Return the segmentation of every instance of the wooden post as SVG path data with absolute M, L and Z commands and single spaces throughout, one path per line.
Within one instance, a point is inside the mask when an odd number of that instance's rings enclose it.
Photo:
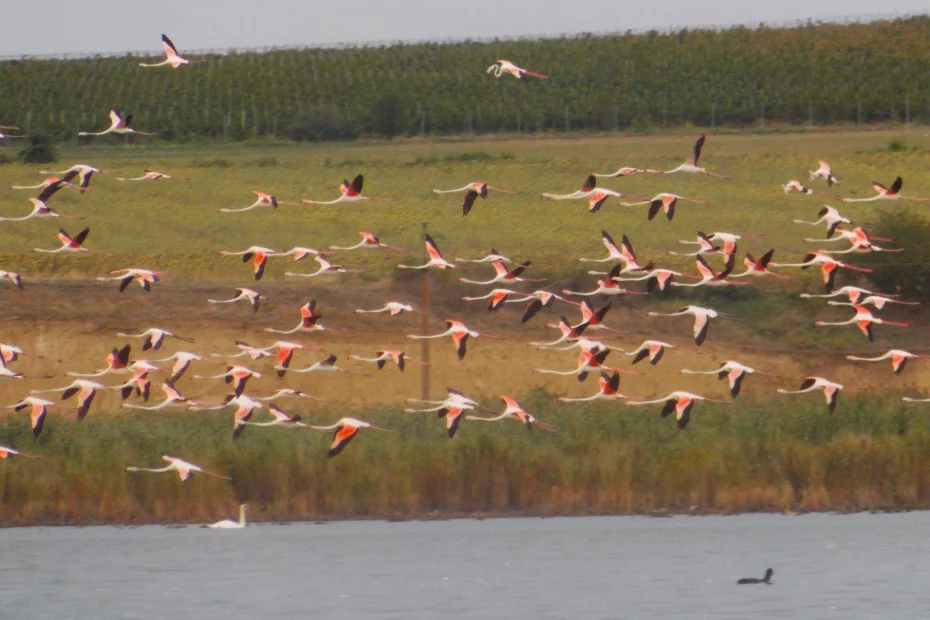
M 421 315 L 421 335 L 427 335 L 428 331 L 429 289 L 429 275 L 430 269 L 424 269 L 422 274 L 421 289 L 420 311 Z M 421 367 L 421 399 L 425 400 L 429 399 L 429 339 L 421 339 L 421 352 L 420 356 L 423 363 Z M 427 226 L 424 221 L 422 224 L 422 230 L 424 238 L 427 232 Z M 423 256 L 425 260 L 430 260 L 426 253 L 424 243 L 424 249 Z

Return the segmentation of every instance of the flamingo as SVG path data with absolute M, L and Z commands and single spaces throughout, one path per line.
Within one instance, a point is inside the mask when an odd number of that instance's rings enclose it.
M 584 330 L 584 326 L 592 331 L 599 330 L 605 330 L 614 332 L 618 331 L 605 325 L 601 322 L 612 307 L 612 302 L 609 302 L 596 311 L 588 300 L 583 300 L 580 304 L 580 310 L 582 317 L 582 322 L 574 326 L 574 329 L 578 330 L 579 335 Z
M 134 392 L 142 398 L 143 402 L 148 402 L 150 394 L 151 381 L 147 379 L 147 372 L 144 372 L 139 376 L 134 375 L 122 384 L 110 387 L 112 390 L 121 392 L 121 399 L 126 400 Z
M 685 197 L 669 193 L 659 193 L 651 199 L 631 203 L 627 202 L 620 202 L 621 206 L 633 207 L 648 204 L 650 205 L 647 214 L 647 218 L 650 222 L 661 209 L 665 213 L 667 220 L 672 221 L 677 203 L 680 200 L 694 204 L 707 204 L 707 201 Z
M 234 342 L 239 350 L 239 352 L 234 354 L 228 354 L 212 353 L 210 356 L 231 359 L 241 357 L 248 355 L 253 360 L 258 360 L 267 357 L 271 357 L 270 347 L 264 349 L 252 346 L 245 342 L 236 340 Z
M 804 224 L 815 225 L 826 224 L 827 228 L 826 239 L 831 238 L 838 227 L 840 223 L 850 224 L 852 222 L 849 219 L 841 215 L 836 208 L 825 204 L 818 212 L 818 221 L 792 220 L 796 224 Z
M 155 181 L 166 180 L 181 180 L 188 181 L 192 179 L 185 177 L 176 177 L 156 171 L 145 169 L 143 176 L 132 178 L 116 177 L 115 180 L 119 182 Z
M 822 275 L 826 291 L 831 292 L 833 288 L 836 274 L 838 268 L 844 268 L 864 273 L 872 272 L 871 268 L 858 267 L 837 260 L 821 252 L 810 252 L 805 255 L 801 263 L 797 264 L 784 264 L 768 263 L 772 266 L 781 267 L 799 267 L 804 269 L 817 264 L 821 265 Z
M 706 137 L 703 133 L 697 140 L 694 145 L 690 156 L 679 166 L 671 170 L 661 171 L 664 174 L 671 174 L 679 172 L 698 174 L 703 174 L 717 178 L 724 179 L 728 178 L 727 176 L 710 172 L 703 168 L 697 166 Z
M 76 394 L 78 395 L 77 418 L 79 421 L 85 418 L 96 394 L 97 390 L 107 389 L 107 387 L 99 383 L 82 379 L 77 379 L 70 384 L 62 388 L 39 390 L 32 390 L 32 394 L 49 393 L 53 393 L 58 392 L 62 393 L 61 400 L 67 400 Z
M 521 294 L 510 289 L 502 288 L 496 288 L 485 295 L 477 297 L 462 296 L 462 300 L 468 302 L 490 299 L 487 308 L 488 312 L 499 309 L 509 296 Z M 521 298 L 516 301 L 523 301 Z
M 332 251 L 326 250 L 317 250 L 317 249 L 300 246 L 296 246 L 286 252 L 273 254 L 274 256 L 279 257 L 294 256 L 294 262 L 300 261 L 310 256 L 327 255 L 332 254 Z
M 729 401 L 715 399 L 698 395 L 683 391 L 674 391 L 664 397 L 652 400 L 630 400 L 625 404 L 628 406 L 638 406 L 662 403 L 665 404 L 659 416 L 665 418 L 674 411 L 676 415 L 678 429 L 681 430 L 687 426 L 690 420 L 690 414 L 696 401 L 702 401 L 729 404 Z
M 857 227 L 850 231 L 838 229 L 841 234 L 841 236 L 834 239 L 820 240 L 805 238 L 805 241 L 814 242 L 819 241 L 827 243 L 837 240 L 847 240 L 852 244 L 848 249 L 839 251 L 821 250 L 824 254 L 839 254 L 879 252 L 888 252 L 895 253 L 904 251 L 904 248 L 885 248 L 873 244 L 872 240 L 879 240 L 892 241 L 888 238 L 871 237 L 862 227 Z
M 840 235 L 836 237 L 827 237 L 822 239 L 818 239 L 807 237 L 804 240 L 809 243 L 833 243 L 839 241 L 847 241 L 854 245 L 858 242 L 869 242 L 872 240 L 887 241 L 891 243 L 892 239 L 883 237 L 873 237 L 866 232 L 862 227 L 858 226 L 850 230 L 838 226 L 834 231 Z
M 112 108 L 109 112 L 109 116 L 111 124 L 106 130 L 99 132 L 79 132 L 78 136 L 100 136 L 112 133 L 120 135 L 133 134 L 151 136 L 157 134 L 146 132 L 136 131 L 130 127 L 133 117 L 131 114 L 124 117 L 118 108 Z
M 576 348 L 591 353 L 596 353 L 608 350 L 620 350 L 619 347 L 611 346 L 605 344 L 601 341 L 596 339 L 591 339 L 581 336 L 563 347 L 547 347 L 551 350 L 558 351 L 568 351 Z
M 334 430 L 333 438 L 327 454 L 328 458 L 332 458 L 338 455 L 349 443 L 357 434 L 362 428 L 383 432 L 394 432 L 390 429 L 381 428 L 366 422 L 352 418 L 344 417 L 331 426 L 308 426 L 311 430 L 325 431 Z
M 490 280 L 484 281 L 477 281 L 462 277 L 458 279 L 461 282 L 482 285 L 489 285 L 501 282 L 541 282 L 546 280 L 544 279 L 524 278 L 520 275 L 531 265 L 531 261 L 526 261 L 509 270 L 503 263 L 492 262 L 491 265 L 495 271 L 495 277 Z
M 508 60 L 499 59 L 493 64 L 487 68 L 486 73 L 491 74 L 498 78 L 505 74 L 513 75 L 516 79 L 521 79 L 525 76 L 534 77 L 540 79 L 545 79 L 549 76 L 522 69 Z
M 576 398 L 562 397 L 557 398 L 559 402 L 582 402 L 598 400 L 618 400 L 627 399 L 628 397 L 618 392 L 619 388 L 620 374 L 614 370 L 613 375 L 609 375 L 605 372 L 601 372 L 599 380 L 599 392 L 592 396 Z
M 543 430 L 550 432 L 556 432 L 556 428 L 550 424 L 544 423 L 525 411 L 514 398 L 504 395 L 500 395 L 506 406 L 503 413 L 495 417 L 488 418 L 468 415 L 464 419 L 469 420 L 492 422 L 507 419 L 514 419 L 521 423 L 528 429 L 533 425 L 537 426 Z
M 812 181 L 821 178 L 826 180 L 828 186 L 831 186 L 835 184 L 839 185 L 840 183 L 833 174 L 831 166 L 825 160 L 819 160 L 817 169 L 813 171 L 810 171 L 810 180 Z
M 192 408 L 196 410 L 220 410 L 229 407 L 236 407 L 233 417 L 234 422 L 233 431 L 233 440 L 237 439 L 245 429 L 245 426 L 253 414 L 256 409 L 260 409 L 266 407 L 261 403 L 241 394 L 229 394 L 221 405 L 209 406 L 196 406 Z
M 9 363 L 16 361 L 21 356 L 39 359 L 45 359 L 44 356 L 26 353 L 19 346 L 4 343 L 0 343 L 0 366 L 5 366 Z
M 486 183 L 480 181 L 476 181 L 461 188 L 449 190 L 443 190 L 433 189 L 432 191 L 437 194 L 444 194 L 465 192 L 464 201 L 462 206 L 463 216 L 468 215 L 478 197 L 484 199 L 487 197 L 489 190 L 510 194 L 519 193 L 490 186 Z
M 193 379 L 203 379 L 207 380 L 214 379 L 222 379 L 227 383 L 233 383 L 235 396 L 238 397 L 242 395 L 246 384 L 251 377 L 261 378 L 262 374 L 240 365 L 227 365 L 225 372 L 218 375 L 208 376 L 194 375 Z
M 869 310 L 862 305 L 858 304 L 850 304 L 843 302 L 828 301 L 828 304 L 833 305 L 852 306 L 857 312 L 850 320 L 838 322 L 816 321 L 814 326 L 841 326 L 855 324 L 860 330 L 870 341 L 874 341 L 872 329 L 872 324 L 883 324 L 901 327 L 908 327 L 907 323 L 884 320 L 874 316 Z
M 380 238 L 369 232 L 363 231 L 359 231 L 362 239 L 358 244 L 346 247 L 336 246 L 330 246 L 328 250 L 345 250 L 345 251 L 365 248 L 368 249 L 376 249 L 383 248 L 399 252 L 405 252 L 409 250 L 404 248 L 386 244 L 380 241 Z
M 673 251 L 668 252 L 669 255 L 682 256 L 686 256 L 690 257 L 713 253 L 720 252 L 721 248 L 713 243 L 705 233 L 699 231 L 697 235 L 697 241 L 678 240 L 678 243 L 683 245 L 685 244 L 696 245 L 700 246 L 697 252 L 689 253 L 681 253 Z
M 577 376 L 578 382 L 584 382 L 591 372 L 600 372 L 604 370 L 626 374 L 635 375 L 640 375 L 644 373 L 622 370 L 608 367 L 603 363 L 610 352 L 609 347 L 596 352 L 583 350 L 580 354 L 578 364 L 576 368 L 568 371 L 560 371 L 537 368 L 534 369 L 534 373 L 543 374 L 552 374 L 566 376 Z
M 846 285 L 827 294 L 820 295 L 804 293 L 800 294 L 800 298 L 829 298 L 846 295 L 851 303 L 859 303 L 864 297 L 872 295 L 882 295 L 886 297 L 897 297 L 897 295 L 885 294 L 879 294 L 859 287 Z
M 238 301 L 248 301 L 254 312 L 258 311 L 260 300 L 271 301 L 269 298 L 252 289 L 244 288 L 235 288 L 235 296 L 231 299 L 224 300 L 208 299 L 206 303 L 215 304 L 219 304 L 234 303 Z
M 902 397 L 901 400 L 902 402 L 915 403 L 921 403 L 930 402 L 930 399 L 919 399 L 908 397 Z
M 597 288 L 592 291 L 586 292 L 577 292 L 567 289 L 563 289 L 562 294 L 568 296 L 577 296 L 590 297 L 598 295 L 612 296 L 629 294 L 638 295 L 645 295 L 648 293 L 628 290 L 619 286 L 615 280 L 621 274 L 621 265 L 615 265 L 607 274 L 608 277 L 597 280 Z
M 127 344 L 120 349 L 113 348 L 106 358 L 107 366 L 103 370 L 90 374 L 83 374 L 71 372 L 65 373 L 69 376 L 89 378 L 98 377 L 114 372 L 126 369 L 129 362 L 129 358 L 131 346 Z
M 535 346 L 539 348 L 552 348 L 565 342 L 578 340 L 589 325 L 588 321 L 573 327 L 565 316 L 561 316 L 558 324 L 547 324 L 547 327 L 560 329 L 561 337 L 554 341 L 545 343 L 539 342 L 530 342 L 530 346 Z
M 73 216 L 61 214 L 56 211 L 47 205 L 44 201 L 39 198 L 29 198 L 29 201 L 33 203 L 33 208 L 31 212 L 25 216 L 16 218 L 6 217 L 0 217 L 0 221 L 24 221 L 37 218 L 58 218 L 80 220 L 85 218 L 78 216 Z
M 746 282 L 731 282 L 725 279 L 732 271 L 735 260 L 734 256 L 730 254 L 723 270 L 718 273 L 713 271 L 702 256 L 695 256 L 696 267 L 701 275 L 701 279 L 693 284 L 689 284 L 677 282 L 670 282 L 671 286 L 678 287 L 720 286 L 741 285 L 747 285 L 752 283 Z
M 125 468 L 131 472 L 151 472 L 158 473 L 176 471 L 178 474 L 181 482 L 186 481 L 194 472 L 201 473 L 216 478 L 226 480 L 231 480 L 231 477 L 218 474 L 204 469 L 196 465 L 176 457 L 165 454 L 161 458 L 170 464 L 163 468 L 144 468 L 132 466 Z
M 715 370 L 707 371 L 697 371 L 685 369 L 679 371 L 683 374 L 716 374 L 720 380 L 727 379 L 729 386 L 729 391 L 732 398 L 736 398 L 740 392 L 742 383 L 747 374 L 757 374 L 772 377 L 778 377 L 778 375 L 764 373 L 753 368 L 732 360 L 728 360 Z
M 180 351 L 168 357 L 157 360 L 153 360 L 154 363 L 171 361 L 175 362 L 170 370 L 171 375 L 167 382 L 172 384 L 179 380 L 189 367 L 192 361 L 201 361 L 204 359 L 200 356 L 186 351 Z
M 40 174 L 44 174 L 63 175 L 62 180 L 68 183 L 78 176 L 80 179 L 79 186 L 82 192 L 89 191 L 89 184 L 94 173 L 104 174 L 104 171 L 88 165 L 82 164 L 77 164 L 65 170 L 56 172 L 44 171 L 40 171 Z
M 23 279 L 20 273 L 11 271 L 4 270 L 0 270 L 0 280 L 8 280 L 14 284 L 22 293 L 23 290 Z
M 806 187 L 799 181 L 795 179 L 791 179 L 785 184 L 781 186 L 785 194 L 795 192 L 807 195 L 817 193 L 814 189 Z
M 479 402 L 469 398 L 459 391 L 447 387 L 447 397 L 442 400 L 426 400 L 414 398 L 408 398 L 406 402 L 431 404 L 438 406 L 422 409 L 417 409 L 405 408 L 403 412 L 436 412 L 440 411 L 444 408 L 459 407 L 457 408 L 468 409 L 482 408 Z
M 454 262 L 473 263 L 492 263 L 496 262 L 510 264 L 514 261 L 500 254 L 494 249 L 492 248 L 489 254 L 479 259 L 472 259 L 456 258 Z
M 921 198 L 904 196 L 900 194 L 903 183 L 902 177 L 898 176 L 890 187 L 877 182 L 873 182 L 873 187 L 877 193 L 875 196 L 868 198 L 843 198 L 843 202 L 868 202 L 880 200 L 908 200 L 918 202 L 923 202 L 930 201 L 930 198 Z
M 329 402 L 329 400 L 313 396 L 292 388 L 281 388 L 270 395 L 265 397 L 253 397 L 253 400 L 266 402 L 270 402 L 286 396 L 300 398 L 305 398 Z
M 896 349 L 892 349 L 877 357 L 863 357 L 847 355 L 846 359 L 852 361 L 858 361 L 877 362 L 889 359 L 891 360 L 892 368 L 894 374 L 899 375 L 904 369 L 908 359 L 930 359 L 930 356 L 926 355 L 914 354 L 904 350 Z
M 159 404 L 152 406 L 146 406 L 124 403 L 122 407 L 127 408 L 152 411 L 159 410 L 172 406 L 181 405 L 185 405 L 189 407 L 198 407 L 198 403 L 180 394 L 170 381 L 167 380 L 161 384 L 161 388 L 165 395 L 165 399 Z
M 27 396 L 15 404 L 6 407 L 12 409 L 18 412 L 30 406 L 30 422 L 33 434 L 36 438 L 40 435 L 43 428 L 49 407 L 58 406 L 53 402 L 31 396 Z
M 298 350 L 315 351 L 325 351 L 319 348 L 306 347 L 302 345 L 285 341 L 278 341 L 268 347 L 257 351 L 268 352 L 274 348 L 278 349 L 277 355 L 274 367 L 277 371 L 278 378 L 283 378 L 290 365 L 294 351 Z
M 349 358 L 359 361 L 376 363 L 378 370 L 382 369 L 387 361 L 393 361 L 397 366 L 400 372 L 404 372 L 406 363 L 412 363 L 425 366 L 429 364 L 428 363 L 415 360 L 408 357 L 403 351 L 390 350 L 388 351 L 376 351 L 374 358 L 367 358 L 357 355 L 350 355 Z
M 650 293 L 658 288 L 658 290 L 664 292 L 669 290 L 669 285 L 673 282 L 675 277 L 679 277 L 699 280 L 699 277 L 663 268 L 656 268 L 649 270 L 644 276 L 637 278 L 613 278 L 615 282 L 636 281 L 646 281 L 646 292 Z
M 195 343 L 194 339 L 178 336 L 171 332 L 158 328 L 149 328 L 141 333 L 135 334 L 117 333 L 117 336 L 128 338 L 139 338 L 143 339 L 142 351 L 146 351 L 152 349 L 156 350 L 160 349 L 166 337 L 170 337 L 188 343 Z
M 272 421 L 264 422 L 254 422 L 247 420 L 243 420 L 239 426 L 249 425 L 262 427 L 279 426 L 289 426 L 293 428 L 302 427 L 306 428 L 307 425 L 301 422 L 301 415 L 291 415 L 273 405 L 264 407 L 273 417 Z
M 652 366 L 657 365 L 662 358 L 666 349 L 675 349 L 676 347 L 670 344 L 661 341 L 653 340 L 645 340 L 635 351 L 621 351 L 625 354 L 634 357 L 630 364 L 635 364 L 648 357 L 649 361 Z
M 260 280 L 264 272 L 265 265 L 268 257 L 276 254 L 275 250 L 259 246 L 251 246 L 245 250 L 237 252 L 222 250 L 218 253 L 223 256 L 240 256 L 243 263 L 252 261 L 254 278 L 257 282 Z
M 594 177 L 601 178 L 614 178 L 638 174 L 658 174 L 662 172 L 660 171 L 649 169 L 641 169 L 633 167 L 621 167 L 615 173 L 605 174 L 592 173 Z
M 522 293 L 515 294 L 524 296 L 520 299 L 505 299 L 503 303 L 517 303 L 528 302 L 521 319 L 521 323 L 525 323 L 538 313 L 540 309 L 549 307 L 557 300 L 576 305 L 580 305 L 556 294 L 543 290 L 537 290 L 530 294 Z M 507 290 L 505 289 L 494 289 L 497 290 Z
M 343 181 L 339 188 L 340 193 L 340 197 L 334 200 L 328 201 L 316 201 L 305 199 L 301 201 L 304 204 L 311 204 L 330 205 L 342 202 L 376 201 L 393 202 L 393 199 L 380 198 L 376 197 L 368 197 L 361 195 L 362 188 L 364 179 L 362 174 L 358 174 L 351 183 L 347 180 Z
M 607 189 L 596 188 L 586 191 L 577 191 L 572 194 L 564 195 L 560 195 L 548 193 L 544 193 L 542 196 L 548 200 L 555 200 L 588 199 L 589 213 L 595 213 L 599 211 L 608 198 L 614 197 L 618 199 L 625 198 L 640 200 L 640 198 Z
M 704 342 L 706 337 L 710 319 L 717 318 L 721 313 L 715 310 L 692 305 L 683 307 L 672 313 L 667 313 L 649 312 L 648 316 L 652 317 L 665 316 L 679 316 L 690 315 L 694 316 L 694 321 L 693 330 L 695 342 L 700 347 Z
M 59 178 L 55 176 L 48 176 L 39 185 L 28 186 L 13 185 L 9 187 L 14 190 L 41 189 L 40 193 L 37 199 L 41 202 L 46 202 L 62 188 L 83 189 L 70 183 L 70 179 Z
M 2 141 L 6 139 L 16 139 L 28 137 L 27 135 L 23 134 L 16 135 L 6 134 L 0 133 L 0 141 Z M 0 126 L 1 129 L 3 127 L 1 126 Z
M 355 309 L 355 313 L 381 313 L 388 312 L 392 316 L 396 316 L 405 312 L 417 312 L 411 305 L 395 301 L 389 301 L 384 304 L 384 306 L 378 309 L 367 310 L 363 309 Z
M 443 258 L 439 249 L 435 242 L 429 234 L 425 234 L 424 240 L 426 251 L 429 258 L 428 262 L 422 265 L 416 266 L 411 266 L 400 264 L 396 265 L 398 269 L 425 269 L 431 267 L 435 267 L 439 269 L 453 269 L 457 266 L 448 262 Z
M 332 264 L 320 255 L 318 254 L 313 258 L 320 266 L 317 271 L 310 273 L 285 272 L 284 276 L 303 277 L 314 277 L 327 274 L 342 273 L 357 273 L 361 270 L 344 268 L 339 265 Z
M 183 65 L 188 64 L 192 64 L 206 62 L 202 60 L 190 60 L 180 57 L 174 44 L 165 34 L 161 35 L 162 46 L 166 55 L 166 59 L 159 63 L 153 64 L 139 63 L 139 67 L 157 67 L 169 65 L 174 69 L 177 69 Z
M 914 306 L 920 305 L 920 302 L 911 302 L 903 301 L 886 296 L 872 294 L 864 298 L 850 303 L 855 303 L 863 306 L 872 305 L 878 310 L 882 310 L 886 304 L 894 304 Z
M 7 378 L 24 379 L 26 376 L 21 373 L 16 372 L 8 368 L 4 365 L 0 365 L 0 378 Z
M 832 414 L 835 412 L 839 392 L 845 389 L 843 385 L 817 376 L 813 376 L 804 378 L 798 390 L 789 390 L 778 388 L 777 392 L 783 394 L 801 394 L 811 392 L 819 389 L 823 391 L 827 404 L 829 413 Z
M 21 452 L 9 447 L 4 446 L 0 446 L 0 459 L 10 459 L 17 457 L 36 460 L 40 460 L 42 457 L 37 455 L 33 455 Z
M 481 334 L 468 328 L 463 322 L 453 319 L 446 319 L 445 322 L 448 326 L 447 330 L 438 334 L 430 335 L 407 335 L 406 339 L 433 339 L 451 336 L 456 347 L 457 354 L 459 361 L 463 360 L 466 353 L 466 344 L 469 337 L 478 338 Z
M 279 330 L 266 327 L 263 331 L 269 333 L 292 334 L 300 331 L 304 332 L 323 331 L 337 331 L 333 328 L 326 328 L 317 322 L 323 316 L 315 312 L 316 300 L 310 300 L 300 308 L 301 321 L 297 326 L 290 330 Z
M 747 252 L 743 262 L 747 270 L 739 274 L 733 274 L 729 276 L 730 278 L 753 277 L 759 277 L 769 275 L 781 279 L 791 279 L 791 277 L 783 274 L 777 274 L 769 270 L 768 267 L 774 254 L 775 249 L 769 249 L 757 262 L 751 254 Z
M 96 278 L 96 281 L 109 281 L 116 280 L 120 281 L 119 292 L 125 291 L 129 284 L 135 281 L 145 292 L 150 292 L 153 284 L 160 281 L 160 276 L 166 275 L 166 272 L 161 272 L 152 270 L 136 268 L 125 268 L 109 272 L 112 274 L 119 274 L 112 277 L 102 276 Z
M 716 231 L 706 235 L 706 238 L 712 242 L 723 241 L 722 253 L 726 256 L 735 254 L 737 250 L 737 241 L 744 239 L 762 239 L 766 235 L 751 235 L 747 234 L 741 235 L 724 232 Z
M 325 359 L 317 362 L 316 362 L 310 366 L 299 369 L 291 369 L 292 372 L 299 373 L 322 372 L 329 372 L 333 371 L 344 372 L 348 374 L 361 374 L 347 371 L 344 368 L 336 366 L 337 356 L 332 354 Z M 275 366 L 276 370 L 281 370 L 281 366 Z
M 247 207 L 238 209 L 220 208 L 217 212 L 224 213 L 235 213 L 249 211 L 257 208 L 268 207 L 276 210 L 279 204 L 283 205 L 298 206 L 302 203 L 278 201 L 275 196 L 258 190 L 253 190 L 252 193 L 256 195 L 257 199 L 253 204 Z
M 212 529 L 244 529 L 246 526 L 246 518 L 245 514 L 246 510 L 246 504 L 239 504 L 239 522 L 227 519 L 203 526 Z

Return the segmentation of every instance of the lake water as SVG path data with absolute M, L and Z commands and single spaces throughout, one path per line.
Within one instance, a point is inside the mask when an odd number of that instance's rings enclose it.
M 810 516 L 757 515 L 656 518 L 637 517 L 459 520 L 424 522 L 346 522 L 325 524 L 251 525 L 243 530 L 156 527 L 23 528 L 0 530 L 0 618 L 45 619 L 173 618 L 184 619 L 340 618 L 373 620 L 427 618 L 526 619 L 769 618 L 906 619 L 930 618 L 930 512 Z M 762 575 L 768 566 L 775 569 L 774 585 L 736 586 L 736 578 Z

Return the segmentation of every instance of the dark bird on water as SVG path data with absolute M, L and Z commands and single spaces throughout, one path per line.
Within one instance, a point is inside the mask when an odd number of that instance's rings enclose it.
M 759 584 L 763 583 L 768 585 L 772 585 L 771 579 L 774 573 L 773 568 L 768 568 L 765 573 L 765 577 L 761 579 L 757 578 L 743 578 L 738 580 L 737 583 L 741 585 L 746 584 Z

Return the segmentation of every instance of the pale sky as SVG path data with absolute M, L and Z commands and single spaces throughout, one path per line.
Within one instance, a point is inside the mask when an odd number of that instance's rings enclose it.
M 145 0 L 18 0 L 4 5 L 0 56 L 12 56 L 75 53 L 110 53 L 151 50 L 160 54 L 160 32 L 169 35 L 182 53 L 187 50 L 276 46 L 321 46 L 343 43 L 533 36 L 702 26 L 852 17 L 872 18 L 884 15 L 896 16 L 928 12 L 927 0 L 818 0 L 781 0 L 775 3 L 738 0 L 671 0 L 648 2 L 625 0 L 378 0 L 317 1 L 313 0 Z

